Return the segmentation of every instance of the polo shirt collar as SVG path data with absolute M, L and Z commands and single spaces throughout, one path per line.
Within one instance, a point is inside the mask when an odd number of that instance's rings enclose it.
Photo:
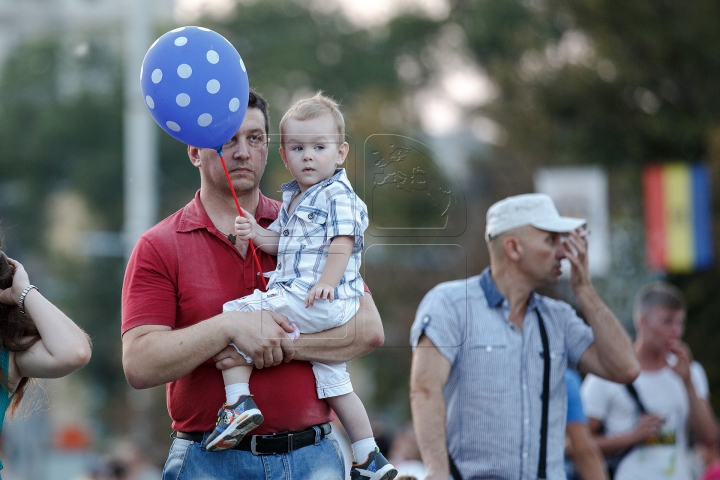
M 499 291 L 491 275 L 490 267 L 486 267 L 481 274 L 480 279 L 480 285 L 485 295 L 489 307 L 494 308 L 500 307 L 505 298 Z M 534 309 L 538 306 L 537 293 L 532 292 L 528 300 L 528 309 Z
M 199 229 L 216 229 L 208 215 L 200 199 L 200 190 L 198 190 L 193 200 L 184 207 L 179 226 L 177 232 L 188 232 Z M 278 207 L 260 192 L 259 195 L 259 201 L 255 216 L 256 220 L 266 219 L 272 222 L 277 216 Z
M 482 271 L 480 278 L 480 285 L 484 292 L 489 307 L 494 308 L 499 306 L 505 298 L 498 290 L 491 276 L 490 267 L 488 267 Z

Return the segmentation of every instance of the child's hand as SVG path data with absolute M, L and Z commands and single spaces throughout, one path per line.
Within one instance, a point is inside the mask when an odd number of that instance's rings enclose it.
M 321 283 L 317 283 L 309 292 L 306 298 L 305 302 L 306 308 L 307 308 L 313 305 L 315 300 L 319 299 L 323 299 L 327 300 L 331 302 L 334 300 L 334 287 L 327 284 Z
M 244 241 L 253 240 L 257 234 L 256 228 L 258 224 L 253 216 L 243 209 L 243 216 L 237 216 L 235 222 L 235 234 L 240 240 Z

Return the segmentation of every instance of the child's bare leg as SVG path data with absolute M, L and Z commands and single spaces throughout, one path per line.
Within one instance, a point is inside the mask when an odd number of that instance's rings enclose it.
M 356 462 L 363 462 L 369 453 L 375 450 L 376 445 L 373 434 L 368 415 L 360 399 L 354 392 L 338 396 L 326 398 L 327 402 L 335 412 L 346 431 L 353 445 L 353 451 Z
M 237 383 L 248 383 L 253 369 L 254 368 L 252 364 L 248 364 L 247 366 L 237 366 L 222 370 L 222 374 L 224 382 L 226 386 Z
M 353 391 L 348 394 L 326 398 L 327 402 L 337 415 L 348 435 L 352 443 L 374 436 L 373 434 L 369 419 L 363 404 L 359 398 Z

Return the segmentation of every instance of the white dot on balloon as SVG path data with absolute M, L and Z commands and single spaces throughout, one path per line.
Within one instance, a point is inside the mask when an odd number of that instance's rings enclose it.
M 177 28 L 170 31 L 174 33 L 176 32 L 179 32 L 185 29 L 185 27 L 181 27 Z
M 209 50 L 206 55 L 207 60 L 212 64 L 216 64 L 219 60 L 219 56 L 217 52 L 213 50 Z
M 177 46 L 183 46 L 188 43 L 186 42 L 188 41 L 186 37 L 182 37 L 182 36 L 175 39 L 174 44 Z
M 199 30 L 204 31 L 210 32 L 212 30 L 202 27 L 198 27 Z
M 147 106 L 151 109 L 154 109 L 154 100 L 149 95 L 145 97 L 145 98 Z
M 246 72 L 246 68 L 244 63 L 241 57 L 240 59 L 240 64 L 243 71 Z
M 185 93 L 181 93 L 176 96 L 176 102 L 180 107 L 184 107 L 188 105 L 189 105 L 190 101 L 191 101 L 190 96 Z
M 187 64 L 182 64 L 178 66 L 177 71 L 178 75 L 182 78 L 187 78 L 191 76 L 192 72 L 192 68 Z
M 231 112 L 236 112 L 238 109 L 240 105 L 240 102 L 238 98 L 232 98 L 229 103 L 229 108 Z
M 205 127 L 209 125 L 212 121 L 212 116 L 208 113 L 204 113 L 198 117 L 198 123 L 201 127 Z
M 163 72 L 159 69 L 155 69 L 152 73 L 151 78 L 153 83 L 157 84 L 158 83 L 162 80 Z
M 176 123 L 172 121 L 168 121 L 167 120 L 166 125 L 169 129 L 173 131 L 178 132 L 181 130 L 180 126 Z
M 206 87 L 207 91 L 211 94 L 213 94 L 217 93 L 220 89 L 220 84 L 218 80 L 214 79 L 211 80 L 206 83 Z

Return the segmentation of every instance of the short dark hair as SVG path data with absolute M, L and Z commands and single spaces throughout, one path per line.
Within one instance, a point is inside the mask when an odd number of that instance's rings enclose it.
M 265 135 L 269 134 L 269 114 L 267 101 L 260 95 L 260 93 L 251 88 L 250 88 L 248 104 L 248 108 L 256 108 L 260 110 L 263 114 L 265 122 Z
M 665 282 L 658 281 L 647 284 L 640 289 L 635 298 L 635 302 L 634 309 L 637 314 L 645 314 L 650 309 L 657 306 L 663 307 L 670 310 L 686 310 L 686 303 L 682 292 L 675 286 Z

